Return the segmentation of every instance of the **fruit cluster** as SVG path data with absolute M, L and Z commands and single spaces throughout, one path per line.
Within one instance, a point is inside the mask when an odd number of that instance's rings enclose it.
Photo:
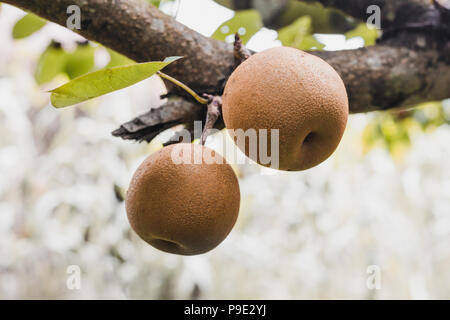
M 222 113 L 227 129 L 258 130 L 279 130 L 279 169 L 290 171 L 306 170 L 326 160 L 336 149 L 342 137 L 348 119 L 348 98 L 343 82 L 335 70 L 320 58 L 293 48 L 281 47 L 267 50 L 253 55 L 236 68 L 228 80 L 223 95 Z M 126 198 L 126 209 L 131 226 L 142 239 L 158 249 L 175 254 L 192 255 L 204 253 L 216 247 L 227 237 L 237 220 L 240 203 L 240 193 L 238 180 L 230 165 L 214 151 L 201 145 L 181 143 L 164 148 L 149 156 L 141 165 L 133 176 Z M 248 157 L 260 164 L 265 165 L 258 156 L 249 152 L 248 145 L 237 144 Z M 184 157 L 201 160 L 181 163 L 174 161 L 174 156 Z M 257 134 L 258 144 L 263 138 Z

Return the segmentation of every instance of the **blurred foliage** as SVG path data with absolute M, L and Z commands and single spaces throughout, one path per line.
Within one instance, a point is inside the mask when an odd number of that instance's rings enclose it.
M 291 0 L 288 6 L 280 15 L 277 19 L 277 24 L 282 27 L 294 23 L 300 17 L 307 16 L 311 17 L 311 22 L 312 32 L 317 33 L 336 33 L 336 29 L 341 30 L 346 30 L 351 29 L 355 22 L 353 18 L 345 16 L 334 9 L 326 8 L 317 3 L 306 3 L 296 0 Z
M 240 11 L 237 11 L 234 17 L 222 23 L 212 36 L 212 38 L 223 41 L 229 36 L 234 34 L 239 33 L 244 44 L 248 41 L 251 37 L 263 27 L 263 24 L 261 16 L 257 10 L 244 10 Z
M 375 45 L 377 39 L 379 35 L 379 33 L 377 29 L 373 28 L 369 28 L 367 24 L 365 23 L 360 23 L 356 28 L 346 33 L 345 34 L 346 38 L 348 39 L 356 37 L 362 37 L 365 43 L 365 46 L 370 46 Z
M 66 53 L 66 62 L 63 71 L 68 75 L 70 79 L 73 79 L 84 74 L 89 72 L 94 69 L 95 63 L 95 48 L 87 43 L 79 44 L 76 49 L 72 52 Z
M 278 34 L 278 38 L 284 46 L 288 46 L 297 48 L 303 50 L 317 49 L 320 50 L 324 48 L 324 45 L 315 39 L 312 34 L 312 21 L 311 17 L 307 16 L 303 16 L 290 25 L 279 30 Z
M 364 152 L 367 152 L 374 148 L 379 147 L 388 149 L 391 154 L 394 158 L 401 158 L 411 145 L 411 141 L 413 136 L 418 133 L 435 129 L 439 126 L 446 123 L 450 124 L 450 118 L 445 111 L 442 102 L 428 102 L 419 105 L 413 109 L 409 110 L 395 110 L 387 112 L 376 112 L 372 121 L 366 127 L 363 134 L 363 140 Z
M 58 43 L 52 42 L 41 55 L 36 66 L 35 75 L 35 79 L 38 85 L 50 82 L 58 75 L 66 75 L 70 80 L 91 72 L 95 70 L 95 52 L 99 49 L 104 47 L 100 46 L 93 46 L 88 43 L 79 43 L 74 51 L 67 51 Z M 120 54 L 109 48 L 105 48 L 110 56 L 110 60 L 106 67 L 109 68 L 135 63 L 134 61 Z
M 17 22 L 14 27 L 12 33 L 14 39 L 22 39 L 27 37 L 39 30 L 46 25 L 46 20 L 43 19 L 33 14 L 27 14 Z
M 269 16 L 265 13 L 264 21 L 267 23 L 269 28 L 279 29 L 287 26 L 293 23 L 298 19 L 304 16 L 310 16 L 312 19 L 312 28 L 314 33 L 341 33 L 353 29 L 356 25 L 356 21 L 351 17 L 345 15 L 341 12 L 332 8 L 326 8 L 318 3 L 307 3 L 296 0 L 290 0 L 285 7 L 281 7 L 281 11 L 273 10 Z M 251 1 L 246 4 L 229 0 L 214 0 L 219 4 L 233 10 L 241 9 L 257 9 L 262 11 L 266 7 L 262 7 L 264 2 L 256 3 Z
M 95 65 L 95 52 L 96 48 L 87 43 L 78 44 L 75 50 L 71 52 L 67 51 L 58 43 L 52 42 L 41 55 L 37 64 L 35 74 L 36 82 L 40 85 L 52 81 L 57 76 L 61 74 L 66 74 L 70 80 L 93 70 Z
M 41 55 L 38 61 L 35 72 L 35 78 L 36 82 L 40 85 L 44 83 L 49 82 L 53 79 L 58 75 L 63 72 L 67 59 L 67 53 L 63 50 L 59 44 L 52 42 Z

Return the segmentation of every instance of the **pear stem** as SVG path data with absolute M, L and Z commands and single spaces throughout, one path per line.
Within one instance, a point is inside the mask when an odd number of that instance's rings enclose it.
M 160 71 L 158 71 L 157 74 L 162 78 L 167 80 L 180 87 L 192 96 L 197 101 L 202 104 L 208 104 L 208 100 L 201 97 L 193 90 L 186 85 L 180 81 Z
M 251 51 L 244 45 L 238 33 L 235 33 L 234 49 L 233 53 L 235 62 L 235 68 L 238 66 L 252 55 Z
M 201 137 L 200 142 L 201 145 L 205 145 L 207 137 L 208 137 L 210 129 L 212 129 L 217 121 L 221 114 L 222 101 L 222 97 L 220 96 L 215 96 L 207 94 L 204 94 L 204 97 L 207 98 L 208 102 L 207 107 L 207 113 L 206 117 L 205 124 Z

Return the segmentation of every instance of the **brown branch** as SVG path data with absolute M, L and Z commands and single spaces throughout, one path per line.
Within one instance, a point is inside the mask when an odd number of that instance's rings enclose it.
M 119 137 L 130 140 L 145 141 L 149 142 L 157 135 L 163 131 L 177 125 L 192 122 L 197 119 L 202 119 L 206 113 L 205 110 L 205 106 L 179 98 L 169 101 L 165 104 L 157 108 L 152 109 L 149 111 L 120 126 L 121 127 L 112 132 L 113 136 Z
M 163 70 L 182 81 L 197 92 L 221 95 L 226 81 L 234 66 L 233 46 L 207 38 L 188 28 L 141 0 L 33 0 L 5 0 L 4 2 L 26 9 L 52 21 L 64 25 L 68 16 L 65 11 L 69 5 L 79 5 L 82 12 L 82 28 L 79 33 L 89 39 L 97 41 L 138 61 L 161 60 L 168 56 L 179 55 L 186 57 Z M 363 112 L 409 106 L 421 102 L 444 99 L 450 97 L 450 66 L 445 63 L 443 47 L 429 34 L 415 32 L 407 37 L 403 34 L 376 46 L 356 50 L 333 52 L 311 52 L 321 57 L 333 66 L 343 78 L 348 92 L 351 112 Z M 172 125 L 194 120 L 203 120 L 206 112 L 205 107 L 186 100 L 180 100 L 175 104 L 169 103 L 161 110 L 178 109 L 182 117 L 153 116 L 154 111 L 150 111 L 152 121 L 123 126 L 121 136 L 131 138 L 138 136 L 146 141 L 151 135 L 152 128 L 163 129 L 166 123 Z M 363 6 L 365 14 L 366 4 L 380 4 L 383 15 L 407 0 L 333 0 L 319 2 L 340 8 L 356 15 L 360 14 Z M 216 126 L 224 125 L 219 121 Z M 352 9 L 350 3 L 357 8 Z
M 346 86 L 350 103 L 350 113 L 357 113 L 403 107 L 409 107 L 422 102 L 443 100 L 450 97 L 450 65 L 445 62 L 436 50 L 428 49 L 419 50 L 400 46 L 395 46 L 387 44 L 353 50 L 337 52 L 317 52 L 316 55 L 322 58 L 332 65 L 342 77 Z

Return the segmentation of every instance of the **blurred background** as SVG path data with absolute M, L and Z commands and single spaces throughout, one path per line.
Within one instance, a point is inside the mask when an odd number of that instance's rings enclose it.
M 202 256 L 184 257 L 160 252 L 140 240 L 130 229 L 126 216 L 123 198 L 133 172 L 147 155 L 162 147 L 163 136 L 148 144 L 140 144 L 113 138 L 110 133 L 122 123 L 162 103 L 158 97 L 166 89 L 159 78 L 151 78 L 134 86 L 71 108 L 56 110 L 50 104 L 48 91 L 83 73 L 127 62 L 125 58 L 94 43 L 83 43 L 84 39 L 57 25 L 45 22 L 16 8 L 2 4 L 0 13 L 0 299 L 129 299 L 413 299 L 450 299 L 450 100 L 427 103 L 408 110 L 351 115 L 343 140 L 333 156 L 317 167 L 304 172 L 288 173 L 262 169 L 255 164 L 233 165 L 240 179 L 242 201 L 238 222 L 229 236 L 218 248 Z M 270 17 L 270 5 L 251 10 L 233 11 L 231 1 L 194 0 L 152 1 L 162 10 L 198 32 L 225 41 L 232 41 L 234 32 L 239 32 L 249 48 L 257 51 L 286 44 L 305 50 L 342 50 L 374 45 L 378 32 L 326 8 L 296 2 L 274 22 Z M 81 287 L 76 291 L 67 287 L 68 267 L 74 265 L 81 269 Z M 230 149 L 235 148 L 223 132 L 207 140 L 207 145 L 222 152 L 224 144 Z M 375 267 L 381 277 L 378 290 L 367 284 Z M 329 30 L 329 20 L 338 21 L 339 30 Z

